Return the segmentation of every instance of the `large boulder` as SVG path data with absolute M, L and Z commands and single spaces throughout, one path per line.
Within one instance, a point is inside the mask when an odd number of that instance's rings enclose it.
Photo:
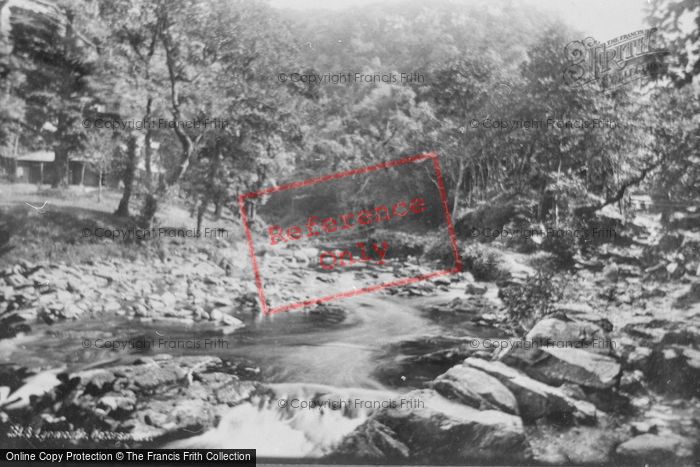
M 476 461 L 500 461 L 523 462 L 531 458 L 530 447 L 525 436 L 522 422 L 519 417 L 494 410 L 482 411 L 450 401 L 431 389 L 410 392 L 404 395 L 404 399 L 420 401 L 418 406 L 397 405 L 379 410 L 342 441 L 336 451 L 337 456 L 354 459 L 373 459 L 380 462 L 394 461 L 407 457 L 416 462 L 445 463 L 470 463 Z M 357 447 L 368 449 L 360 452 Z
M 700 359 L 700 351 L 694 349 L 689 346 L 671 345 L 669 346 L 660 346 L 653 352 L 646 376 L 655 389 L 665 393 L 674 394 L 686 397 L 700 396 Z
M 617 341 L 623 343 L 622 354 L 626 361 L 626 367 L 642 371 L 655 390 L 686 397 L 700 395 L 700 386 L 697 382 L 700 378 L 700 342 L 700 327 L 688 321 L 661 319 L 651 317 L 644 319 L 639 319 L 621 328 L 627 335 Z
M 26 378 L 21 386 L 10 393 L 9 381 L 3 381 L 2 387 L 6 388 L 7 395 L 0 402 L 0 408 L 7 410 L 21 409 L 29 407 L 33 404 L 35 400 L 52 391 L 61 384 L 56 375 L 60 370 L 46 370 Z
M 573 383 L 587 388 L 598 389 L 610 389 L 618 383 L 621 373 L 621 365 L 617 360 L 609 356 L 587 351 L 579 348 L 549 346 L 542 348 L 534 348 L 512 347 L 500 356 L 500 360 L 509 365 L 519 368 L 531 377 L 548 384 L 559 385 L 565 383 Z
M 132 364 L 60 374 L 51 388 L 47 388 L 44 395 L 32 400 L 32 410 L 51 407 L 51 417 L 44 418 L 40 430 L 67 430 L 71 426 L 79 426 L 87 432 L 108 435 L 116 433 L 131 446 L 158 445 L 164 441 L 191 436 L 191 433 L 214 427 L 223 411 L 250 398 L 257 389 L 256 383 L 241 380 L 234 374 L 220 371 L 227 370 L 225 363 L 216 357 L 154 355 L 137 359 Z M 97 438 L 92 434 L 89 438 L 76 440 L 72 444 L 88 447 L 94 446 L 96 442 L 107 441 L 112 438 Z M 13 406 L 4 409 L 21 410 L 22 406 Z
M 648 463 L 659 465 L 667 465 L 676 464 L 680 461 L 684 460 L 688 461 L 692 458 L 694 447 L 692 441 L 677 435 L 671 434 L 658 435 L 654 434 L 644 434 L 635 437 L 619 445 L 616 451 L 617 456 L 625 463 L 633 462 L 641 464 Z
M 695 346 L 700 346 L 700 326 L 695 325 L 686 321 L 668 321 L 668 320 L 649 317 L 629 323 L 622 328 L 623 332 L 636 339 L 641 339 L 644 344 L 652 347 L 661 345 L 662 346 L 671 344 Z
M 519 415 L 517 401 L 512 393 L 496 378 L 477 369 L 464 365 L 457 365 L 436 378 L 430 385 L 445 397 L 482 410 L 494 409 L 517 415 Z
M 409 457 L 409 448 L 402 442 L 398 440 L 395 432 L 381 423 L 373 419 L 371 419 L 361 425 L 351 434 L 345 438 L 335 450 L 334 455 L 341 458 L 351 458 L 364 461 L 380 461 L 406 459 Z
M 557 317 L 548 317 L 538 322 L 527 334 L 526 339 L 536 345 L 544 347 L 568 346 L 581 348 L 598 353 L 609 354 L 613 351 L 611 339 L 606 330 L 600 324 L 586 320 L 571 320 L 565 314 L 561 314 Z M 601 323 L 603 323 L 603 318 L 599 318 Z
M 533 421 L 544 417 L 555 416 L 562 418 L 573 417 L 584 422 L 593 422 L 597 415 L 595 407 L 587 401 L 575 399 L 565 393 L 561 389 L 552 387 L 535 380 L 508 366 L 501 362 L 495 362 L 474 358 L 469 358 L 464 361 L 466 366 L 474 368 L 490 375 L 497 379 L 510 390 L 517 400 L 520 414 L 525 421 Z

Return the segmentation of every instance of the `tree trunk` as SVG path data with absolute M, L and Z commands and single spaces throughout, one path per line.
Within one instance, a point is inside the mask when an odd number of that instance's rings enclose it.
M 661 212 L 661 216 L 660 221 L 662 225 L 667 225 L 671 217 L 673 210 L 672 203 L 670 195 L 668 191 L 664 190 L 660 195 L 662 205 Z
M 102 186 L 102 178 L 103 170 L 101 166 L 99 171 L 98 178 L 98 197 L 97 202 L 99 203 L 101 202 Z
M 618 202 L 625 194 L 627 189 L 631 187 L 639 184 L 644 181 L 647 175 L 665 162 L 666 157 L 663 157 L 658 160 L 645 167 L 639 174 L 624 181 L 614 194 L 608 197 L 603 201 L 593 205 L 580 206 L 574 209 L 574 215 L 579 216 L 589 216 L 606 206 Z
M 213 157 L 208 175 L 208 179 L 209 185 L 205 196 L 206 200 L 205 207 L 205 211 L 210 201 L 214 201 L 215 205 L 215 215 L 218 221 L 221 214 L 221 208 L 220 210 L 221 202 L 220 195 L 215 191 L 216 183 L 216 179 L 223 159 L 223 155 L 220 152 L 217 141 L 217 146 L 215 155 Z
M 159 199 L 163 197 L 177 185 L 193 160 L 196 153 L 197 146 L 203 135 L 203 133 L 192 139 L 179 125 L 175 125 L 173 129 L 175 134 L 181 145 L 182 150 L 179 161 L 167 178 L 164 183 L 161 183 L 155 193 L 148 193 L 141 215 L 141 219 L 147 229 L 149 227 L 157 210 Z M 180 97 L 177 88 L 178 80 L 175 61 L 177 50 L 169 33 L 164 33 L 159 36 L 165 52 L 166 64 L 170 85 L 170 103 L 172 107 L 173 120 L 178 121 L 182 120 L 180 108 Z
M 559 228 L 559 209 L 558 202 L 559 200 L 558 193 L 561 171 L 562 160 L 560 155 L 559 160 L 557 175 L 557 189 L 555 190 L 554 197 L 555 219 L 555 228 Z
M 63 144 L 59 143 L 54 147 L 55 157 L 52 184 L 52 188 L 65 187 L 68 185 L 67 181 L 67 177 L 69 170 L 68 152 Z
M 13 182 L 16 182 L 17 170 L 18 145 L 19 134 L 15 134 L 14 137 L 13 153 L 12 166 L 11 178 L 9 179 Z
M 55 158 L 53 166 L 52 188 L 65 187 L 69 184 L 67 178 L 69 171 L 69 148 L 64 142 L 66 139 L 66 133 L 69 131 L 67 117 L 64 113 L 59 113 L 56 131 L 54 135 L 56 139 L 56 143 L 54 147 Z
M 80 186 L 83 187 L 84 185 L 84 177 L 86 165 L 84 161 L 81 165 L 81 171 Z
M 483 202 L 486 198 L 487 182 L 487 176 L 485 167 L 483 162 L 479 163 L 479 167 L 481 176 L 481 199 Z
M 468 206 L 471 207 L 473 206 L 473 197 L 474 183 L 473 170 L 470 164 L 469 178 L 468 197 Z
M 255 203 L 249 200 L 245 200 L 246 205 L 246 209 L 248 216 L 248 218 L 251 223 L 256 220 L 255 219 L 256 213 Z
M 152 171 L 151 167 L 152 159 L 152 151 L 151 147 L 152 131 L 149 124 L 149 127 L 146 131 L 144 142 L 145 170 L 145 186 L 147 194 L 152 192 Z M 150 96 L 147 101 L 145 120 L 150 121 L 151 117 L 151 109 L 153 100 Z
M 216 178 L 223 156 L 216 147 L 216 152 L 211 161 L 207 176 L 207 187 L 205 187 L 205 191 L 197 211 L 197 226 L 198 232 L 201 228 L 202 220 L 211 201 L 214 200 L 216 204 L 217 208 L 216 208 L 220 216 L 220 201 L 219 196 L 214 193 L 213 191 L 216 185 Z
M 136 166 L 136 136 L 132 135 L 128 138 L 127 147 L 127 163 L 122 175 L 122 179 L 124 183 L 124 191 L 115 215 L 123 217 L 129 217 L 129 204 L 132 193 Z
M 460 157 L 459 167 L 459 171 L 457 183 L 455 189 L 455 195 L 453 204 L 452 215 L 452 219 L 455 220 L 458 218 L 456 217 L 459 205 L 459 200 L 460 196 L 461 186 L 463 182 L 465 166 L 464 168 L 464 159 Z
M 206 211 L 209 201 L 208 196 L 205 196 L 200 203 L 200 204 L 197 211 L 197 232 L 201 232 L 201 228 L 204 215 Z
M 144 224 L 143 228 L 150 228 L 154 217 L 157 211 L 159 202 L 158 197 L 152 193 L 148 193 L 145 198 L 144 206 L 143 206 L 141 214 L 141 220 Z
M 215 207 L 214 216 L 216 220 L 220 220 L 222 214 L 222 210 L 224 203 L 222 202 L 224 201 L 219 198 L 218 197 L 215 203 Z

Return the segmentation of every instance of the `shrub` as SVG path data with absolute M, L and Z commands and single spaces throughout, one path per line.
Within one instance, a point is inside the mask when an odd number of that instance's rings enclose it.
M 499 254 L 494 250 L 481 244 L 470 244 L 463 251 L 462 256 L 465 268 L 471 272 L 476 280 L 485 281 L 496 281 L 504 279 L 511 275 L 500 267 Z
M 441 264 L 447 266 L 453 266 L 455 261 L 453 248 L 451 242 L 446 241 L 442 238 L 436 238 L 431 240 L 425 248 L 423 256 L 427 261 L 437 261 Z
M 518 194 L 509 192 L 499 195 L 479 204 L 479 206 L 460 215 L 455 220 L 455 230 L 458 236 L 463 237 L 470 237 L 473 228 L 475 228 L 481 231 L 488 228 L 492 230 L 500 230 L 506 225 L 514 221 L 518 222 L 524 219 L 532 218 L 533 213 L 532 200 L 535 194 Z
M 575 255 L 580 252 L 585 254 L 592 250 L 592 239 L 591 234 L 593 225 L 590 219 L 575 218 L 571 215 L 566 215 L 562 217 L 556 225 L 553 218 L 548 218 L 546 224 L 547 232 L 551 231 L 556 232 L 564 232 L 560 235 L 554 234 L 545 236 L 541 245 L 542 250 L 552 253 L 557 259 L 560 266 L 568 267 L 573 265 Z
M 399 258 L 404 259 L 410 256 L 420 257 L 423 254 L 430 240 L 425 236 L 394 230 L 375 229 L 367 235 L 365 241 L 369 243 L 380 243 L 385 242 L 389 243 L 390 248 L 387 254 L 387 258 Z
M 556 277 L 551 273 L 540 268 L 534 276 L 529 276 L 524 283 L 506 286 L 501 288 L 499 295 L 505 304 L 509 320 L 525 329 L 528 329 L 538 320 L 552 313 L 554 304 L 562 298 L 565 288 L 565 284 L 563 280 Z
M 546 235 L 541 245 L 542 250 L 554 254 L 561 266 L 568 266 L 572 265 L 574 261 L 574 257 L 578 251 L 578 245 L 579 241 L 575 238 L 572 238 L 568 236 L 554 236 Z M 563 229 L 568 229 L 568 227 L 559 227 Z

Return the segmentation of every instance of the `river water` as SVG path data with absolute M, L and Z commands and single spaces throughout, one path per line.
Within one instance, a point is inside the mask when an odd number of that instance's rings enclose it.
M 166 353 L 177 355 L 215 355 L 223 358 L 244 357 L 263 369 L 263 380 L 274 382 L 300 382 L 375 389 L 386 389 L 373 375 L 377 358 L 390 344 L 425 336 L 438 336 L 455 330 L 445 328 L 431 321 L 419 309 L 436 300 L 423 297 L 403 297 L 380 292 L 337 301 L 347 313 L 345 319 L 337 323 L 316 319 L 304 310 L 256 318 L 234 333 L 223 337 L 215 326 L 186 326 L 166 320 L 136 323 L 127 318 L 82 318 L 76 321 L 64 321 L 50 325 L 35 325 L 30 335 L 0 341 L 1 361 L 31 367 L 55 368 L 64 367 L 70 371 L 128 360 L 135 355 Z M 157 342 L 161 339 L 170 343 L 199 341 L 201 348 L 169 348 L 167 344 L 158 348 L 157 344 L 145 347 L 142 342 Z M 221 338 L 225 344 L 204 349 L 202 342 L 205 338 L 213 342 Z M 446 301 L 457 292 L 453 294 L 440 293 L 440 301 Z M 465 335 L 474 335 L 470 329 L 463 329 Z
M 259 456 L 296 458 L 321 456 L 329 452 L 342 438 L 365 420 L 371 410 L 296 410 L 279 408 L 279 399 L 309 400 L 321 394 L 332 394 L 339 399 L 386 400 L 412 389 L 411 385 L 389 384 L 377 377 L 378 365 L 396 356 L 388 352 L 392 344 L 421 337 L 455 334 L 454 325 L 448 329 L 430 320 L 420 309 L 438 299 L 434 297 L 406 297 L 381 292 L 346 299 L 338 302 L 347 313 L 344 320 L 337 322 L 320 321 L 304 310 L 251 320 L 246 327 L 223 337 L 217 331 L 160 322 L 136 324 L 131 319 L 84 319 L 77 321 L 57 323 L 49 327 L 36 326 L 32 334 L 0 342 L 0 352 L 4 361 L 31 367 L 62 368 L 71 371 L 129 361 L 136 354 L 169 353 L 179 355 L 216 355 L 226 359 L 242 357 L 262 369 L 261 380 L 271 383 L 275 396 L 243 404 L 225 411 L 217 428 L 171 444 L 172 447 L 257 448 Z M 189 340 L 220 339 L 226 342 L 226 346 L 213 349 L 144 349 L 131 346 L 118 350 L 95 347 L 95 342 L 122 341 L 145 339 Z M 463 288 L 455 286 L 449 291 L 438 294 L 441 302 L 463 294 Z M 478 330 L 460 326 L 459 334 L 475 336 Z

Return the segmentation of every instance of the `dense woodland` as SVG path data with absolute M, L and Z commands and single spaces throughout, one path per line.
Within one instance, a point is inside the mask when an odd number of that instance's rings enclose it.
M 260 0 L 0 0 L 0 361 L 0 445 L 22 453 L 30 448 L 255 448 L 262 463 L 314 458 L 313 463 L 463 465 L 698 465 L 700 430 L 700 8 L 698 0 L 642 0 L 655 51 L 627 64 L 651 72 L 618 87 L 605 80 L 572 83 L 571 60 L 589 33 L 566 26 L 581 18 L 557 18 L 517 1 L 406 0 L 332 11 L 286 11 Z M 440 200 L 434 158 L 357 177 L 246 199 L 255 248 L 247 243 L 237 199 L 240 194 L 426 153 L 438 154 L 448 199 Z M 17 155 L 56 155 L 37 187 L 7 170 L 5 162 Z M 76 161 L 104 176 L 109 189 L 74 187 Z M 309 231 L 349 213 L 357 213 L 357 228 Z M 150 121 L 218 122 L 210 125 L 140 126 Z M 353 399 L 378 404 L 371 407 L 312 405 Z M 488 229 L 529 233 L 501 238 L 473 233 Z M 365 226 L 360 216 L 377 208 L 387 216 Z M 398 202 L 410 203 L 412 214 L 393 219 Z M 167 235 L 195 231 L 195 225 L 223 236 Z M 385 405 L 405 399 L 425 401 L 426 407 Z M 451 213 L 457 239 L 447 237 L 445 212 Z M 379 76 L 374 82 L 348 82 L 347 75 Z M 635 21 L 623 16 L 609 21 L 620 29 Z M 273 246 L 284 225 L 289 242 Z M 411 76 L 406 83 L 381 76 Z M 149 226 L 159 235 L 140 236 Z M 550 232 L 589 232 L 561 236 Z
M 438 152 L 445 170 L 450 208 L 457 220 L 485 205 L 503 207 L 508 213 L 501 226 L 517 213 L 524 222 L 558 226 L 582 222 L 607 205 L 622 207 L 630 191 L 647 191 L 664 210 L 697 203 L 700 196 L 697 83 L 691 81 L 700 70 L 697 56 L 700 16 L 692 1 L 657 1 L 649 5 L 648 25 L 658 27 L 659 42 L 666 51 L 664 69 L 650 80 L 605 92 L 595 88 L 570 86 L 562 78 L 565 44 L 585 36 L 527 6 L 476 1 L 456 9 L 452 2 L 410 2 L 400 6 L 370 6 L 340 15 L 275 10 L 263 2 L 239 0 L 118 0 L 114 1 L 62 0 L 51 3 L 27 1 L 11 3 L 2 35 L 0 137 L 3 152 L 54 149 L 57 163 L 51 177 L 54 188 L 67 183 L 68 159 L 79 156 L 98 169 L 118 175 L 124 194 L 116 214 L 135 217 L 142 226 L 150 225 L 163 202 L 177 195 L 184 198 L 201 219 L 209 210 L 235 213 L 235 195 L 262 187 L 427 151 Z M 165 128 L 109 130 L 83 127 L 81 121 L 106 115 L 121 121 L 146 119 L 189 120 L 219 118 L 228 122 L 226 128 Z M 420 73 L 423 79 L 412 83 L 321 84 L 277 79 L 279 75 L 342 73 Z M 613 124 L 589 128 L 491 129 L 467 125 L 471 120 L 599 119 Z M 370 187 L 365 193 L 336 193 L 335 202 L 361 202 L 372 195 Z M 166 169 L 161 177 L 151 171 L 155 163 Z M 143 164 L 147 176 L 136 176 L 137 165 Z

